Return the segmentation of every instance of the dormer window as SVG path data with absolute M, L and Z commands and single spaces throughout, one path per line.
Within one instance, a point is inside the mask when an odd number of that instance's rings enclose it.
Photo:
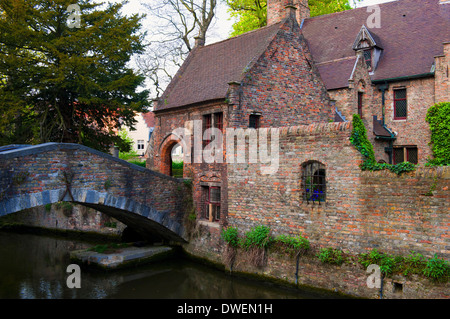
M 354 43 L 352 48 L 356 51 L 362 53 L 362 57 L 369 71 L 370 72 L 374 72 L 376 68 L 380 58 L 382 49 L 379 38 L 373 33 L 369 32 L 369 30 L 363 25 Z
M 363 53 L 364 59 L 366 64 L 369 71 L 372 71 L 373 66 L 372 63 L 372 54 L 373 50 L 371 49 L 367 50 L 364 50 Z

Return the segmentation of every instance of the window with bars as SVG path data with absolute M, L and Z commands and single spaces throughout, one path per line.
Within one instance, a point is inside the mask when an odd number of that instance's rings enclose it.
M 326 201 L 326 169 L 324 165 L 319 162 L 315 161 L 311 161 L 303 164 L 302 169 L 302 178 L 303 200 L 309 203 L 311 202 L 320 204 Z
M 407 93 L 406 89 L 396 89 L 398 90 L 394 90 L 394 119 L 398 120 L 402 119 L 406 119 L 407 117 L 408 110 L 407 109 Z
M 221 214 L 221 187 L 209 187 L 203 186 L 202 189 L 203 214 L 204 218 L 210 221 L 219 221 Z
M 394 164 L 398 164 L 407 161 L 414 164 L 418 164 L 418 148 L 415 146 L 408 146 L 406 147 L 395 147 L 394 149 L 393 156 Z
M 364 59 L 368 69 L 370 70 L 368 71 L 372 71 L 372 51 L 371 49 L 369 50 L 365 50 L 363 53 Z
M 249 118 L 249 128 L 253 128 L 257 129 L 260 128 L 260 115 L 252 114 L 251 114 Z

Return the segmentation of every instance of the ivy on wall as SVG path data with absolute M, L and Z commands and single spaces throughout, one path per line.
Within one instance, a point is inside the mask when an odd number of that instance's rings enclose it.
M 434 159 L 428 159 L 428 165 L 450 165 L 450 102 L 444 102 L 436 104 L 429 109 L 427 113 L 426 120 L 429 123 L 431 132 L 431 142 Z
M 405 162 L 394 165 L 385 163 L 377 163 L 372 143 L 369 140 L 367 136 L 367 131 L 363 122 L 358 114 L 353 115 L 353 127 L 352 134 L 350 138 L 351 143 L 355 146 L 358 151 L 362 154 L 364 158 L 364 162 L 359 167 L 364 171 L 377 171 L 387 169 L 399 175 L 405 172 L 415 171 L 416 165 L 409 162 Z

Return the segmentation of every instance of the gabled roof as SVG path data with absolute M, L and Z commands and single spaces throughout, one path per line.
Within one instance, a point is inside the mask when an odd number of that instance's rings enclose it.
M 352 47 L 354 51 L 355 50 L 361 49 L 360 46 L 361 41 L 367 40 L 369 42 L 369 46 L 372 47 L 377 47 L 382 48 L 380 39 L 374 33 L 369 31 L 367 27 L 363 25 Z
M 370 34 L 379 38 L 374 40 L 382 43 L 383 52 L 379 63 L 373 75 L 371 80 L 380 80 L 421 75 L 430 73 L 434 62 L 434 57 L 443 54 L 443 42 L 450 42 L 450 3 L 440 4 L 438 0 L 399 0 L 378 5 L 381 10 L 381 28 L 368 28 Z M 303 23 L 302 31 L 307 41 L 315 62 L 319 64 L 319 70 L 328 89 L 335 89 L 348 86 L 348 83 L 342 86 L 349 78 L 351 73 L 340 71 L 348 68 L 348 58 L 356 56 L 352 46 L 363 25 L 367 25 L 367 20 L 374 13 L 365 7 L 307 19 Z M 325 67 L 325 62 L 334 64 L 335 70 Z
M 228 89 L 228 83 L 235 81 L 239 82 L 243 77 L 245 69 L 261 56 L 280 29 L 282 22 L 276 24 L 243 34 L 239 36 L 206 46 L 195 48 L 190 54 L 162 96 L 155 110 L 157 111 L 176 107 L 185 106 L 197 103 L 222 99 L 225 99 Z

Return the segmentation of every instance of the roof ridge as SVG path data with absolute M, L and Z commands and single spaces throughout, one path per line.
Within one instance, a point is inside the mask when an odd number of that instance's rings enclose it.
M 366 5 L 368 6 L 358 7 L 354 8 L 337 12 L 330 13 L 316 16 L 307 18 L 306 17 L 305 21 L 327 17 L 331 17 L 329 16 L 344 14 L 352 11 L 365 9 L 366 11 L 367 9 L 367 8 L 374 5 Z M 405 0 L 392 0 L 387 2 L 377 4 L 375 5 L 381 6 L 391 5 L 393 3 L 397 3 Z M 435 0 L 437 1 L 439 0 Z
M 215 45 L 221 44 L 225 42 L 237 39 L 241 37 L 247 36 L 252 34 L 255 33 L 266 30 L 266 29 L 274 27 L 276 25 L 280 25 L 285 21 L 283 20 L 279 22 L 271 25 L 267 25 L 263 27 L 257 29 L 251 30 L 236 36 L 225 39 L 206 45 L 202 47 L 199 47 L 199 49 L 202 49 L 211 47 Z
M 316 64 L 316 66 L 338 62 L 346 60 L 353 60 L 357 58 L 357 56 L 355 55 L 351 56 L 349 56 L 332 60 L 322 62 L 318 63 L 314 63 Z

